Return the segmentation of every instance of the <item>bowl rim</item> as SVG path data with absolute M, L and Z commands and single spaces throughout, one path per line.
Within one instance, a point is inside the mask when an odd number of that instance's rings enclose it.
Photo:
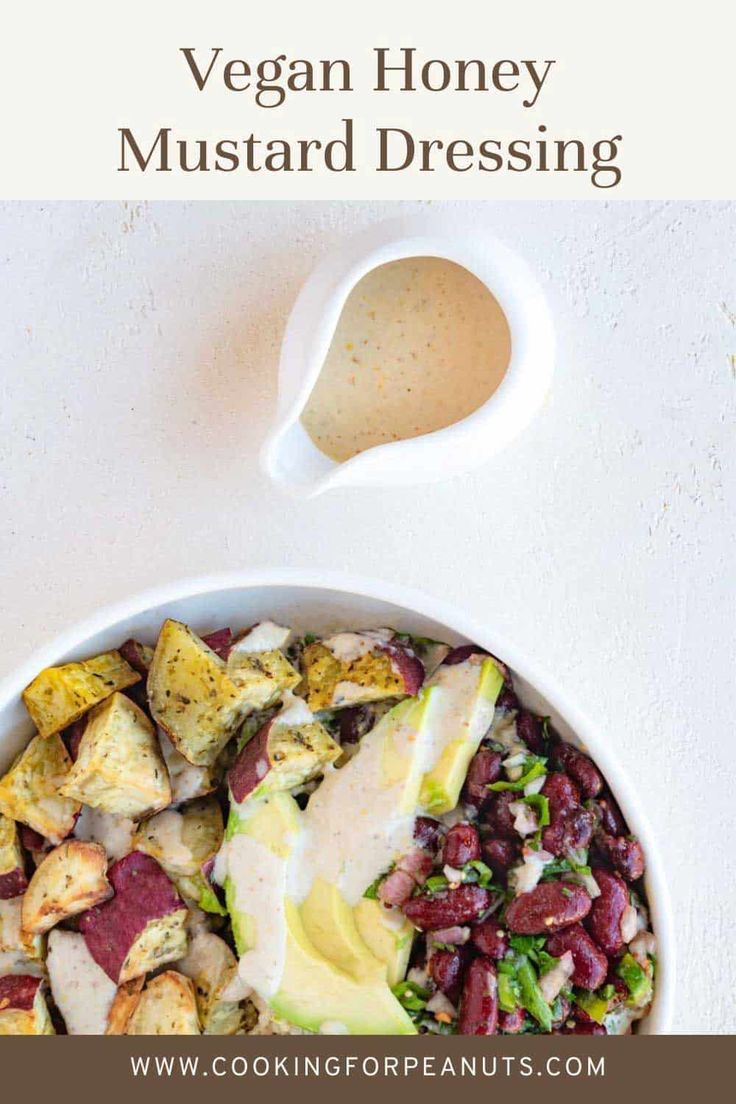
M 386 602 L 429 618 L 497 655 L 544 697 L 592 754 L 644 846 L 647 857 L 647 886 L 659 950 L 659 965 L 655 1001 L 645 1021 L 647 1034 L 668 1034 L 671 1025 L 676 979 L 676 951 L 671 899 L 657 842 L 646 813 L 642 811 L 634 791 L 616 757 L 572 695 L 510 639 L 474 619 L 458 607 L 414 587 L 347 572 L 292 568 L 268 568 L 239 570 L 184 577 L 168 583 L 153 586 L 101 607 L 53 637 L 50 641 L 36 649 L 20 666 L 0 681 L 0 714 L 17 700 L 22 690 L 42 668 L 53 665 L 82 646 L 85 641 L 125 620 L 159 606 L 217 592 L 275 588 L 341 592 L 351 596 Z

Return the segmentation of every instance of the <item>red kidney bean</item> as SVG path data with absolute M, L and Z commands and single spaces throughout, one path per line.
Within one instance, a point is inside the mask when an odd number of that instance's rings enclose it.
M 481 853 L 480 841 L 477 829 L 469 824 L 457 824 L 450 828 L 445 839 L 442 858 L 444 864 L 460 870 L 466 863 L 479 858 Z
M 509 946 L 507 935 L 500 926 L 498 920 L 491 917 L 473 926 L 471 933 L 471 940 L 474 946 L 482 953 L 494 959 L 504 958 Z
M 559 855 L 588 846 L 592 837 L 594 825 L 594 816 L 579 804 L 579 792 L 574 782 L 565 774 L 555 772 L 548 775 L 541 792 L 549 799 L 550 823 L 544 830 L 542 838 L 542 847 L 554 855 Z
M 584 887 L 570 882 L 548 882 L 541 883 L 531 890 L 516 897 L 509 905 L 506 911 L 506 925 L 514 933 L 532 935 L 554 932 L 577 922 L 587 915 L 591 908 L 591 899 Z
M 592 814 L 581 806 L 569 810 L 565 813 L 551 818 L 551 824 L 543 830 L 542 843 L 544 849 L 555 855 L 565 854 L 570 851 L 588 847 L 593 834 L 594 819 Z
M 546 796 L 549 802 L 551 815 L 564 813 L 580 804 L 580 793 L 576 784 L 568 775 L 558 772 L 551 772 L 547 776 L 541 792 Z
M 434 853 L 438 850 L 443 834 L 443 827 L 440 822 L 432 818 L 424 816 L 420 816 L 415 819 L 413 836 L 418 845 L 429 852 Z
M 541 756 L 545 754 L 546 748 L 544 733 L 543 719 L 523 709 L 516 718 L 516 729 L 518 737 L 524 742 L 533 754 Z
M 458 950 L 450 951 L 442 949 L 436 949 L 431 952 L 428 963 L 429 974 L 437 987 L 455 1003 L 460 995 L 463 970 L 467 956 Z
M 629 881 L 636 881 L 643 875 L 645 867 L 644 855 L 641 846 L 637 840 L 621 836 L 613 836 L 600 830 L 596 835 L 596 843 L 603 856 L 623 878 Z
M 602 776 L 589 757 L 569 743 L 560 740 L 553 746 L 552 757 L 553 763 L 566 772 L 578 785 L 583 794 L 589 798 L 596 797 L 601 791 L 604 785 Z
M 502 755 L 487 749 L 480 749 L 472 759 L 469 766 L 463 791 L 463 800 L 468 804 L 479 809 L 488 799 L 490 794 L 487 788 L 488 784 L 498 781 L 502 772 Z
M 418 929 L 425 931 L 430 931 L 475 920 L 490 906 L 491 898 L 489 891 L 473 884 L 467 884 L 441 893 L 433 897 L 421 895 L 408 900 L 403 908 L 405 914 Z
M 509 808 L 510 804 L 519 799 L 517 794 L 508 791 L 492 794 L 488 803 L 482 810 L 482 821 L 488 828 L 493 836 L 497 836 L 518 841 L 519 837 L 514 827 L 514 815 Z
M 626 884 L 618 874 L 612 873 L 601 867 L 593 867 L 592 872 L 601 894 L 594 899 L 585 926 L 598 946 L 610 957 L 617 954 L 624 945 L 620 930 L 622 915 L 629 902 Z
M 547 941 L 546 948 L 547 952 L 555 957 L 560 957 L 569 950 L 572 954 L 575 968 L 571 980 L 574 985 L 587 990 L 595 990 L 604 983 L 608 972 L 608 959 L 580 924 L 576 924 L 551 935 Z
M 481 847 L 483 859 L 492 870 L 496 878 L 502 881 L 506 880 L 509 869 L 519 861 L 520 855 L 520 843 L 514 840 L 493 838 L 489 838 L 482 841 Z
M 499 1012 L 498 1026 L 501 1034 L 517 1034 L 522 1030 L 525 1019 L 524 1009 L 518 1008 L 511 1012 Z
M 498 1023 L 497 979 L 494 963 L 488 957 L 480 956 L 473 960 L 466 971 L 458 1020 L 457 1031 L 459 1035 L 492 1035 L 497 1033 Z
M 626 831 L 626 823 L 617 804 L 610 794 L 604 793 L 594 802 L 594 807 L 598 815 L 601 826 L 605 832 L 615 836 L 625 835 Z

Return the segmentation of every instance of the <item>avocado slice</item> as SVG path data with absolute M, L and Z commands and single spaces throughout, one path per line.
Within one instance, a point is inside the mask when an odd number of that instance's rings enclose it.
M 295 801 L 289 794 L 281 793 L 233 807 L 228 826 L 225 889 L 240 961 L 240 975 L 268 1002 L 274 1014 L 305 1030 L 316 1032 L 333 1030 L 356 1034 L 415 1034 L 414 1024 L 391 992 L 380 968 L 357 979 L 327 959 L 307 935 L 297 902 L 288 894 L 293 875 L 290 860 L 300 864 L 299 844 L 303 843 L 304 819 Z
M 419 803 L 432 815 L 441 815 L 453 809 L 457 804 L 470 762 L 492 722 L 497 699 L 505 678 L 492 658 L 480 655 L 473 655 L 461 663 L 439 667 L 428 684 L 432 692 L 432 704 L 429 724 L 436 735 L 435 746 L 438 750 L 433 766 L 423 777 Z
M 387 909 L 376 899 L 364 898 L 354 907 L 354 918 L 357 931 L 371 954 L 384 965 L 386 980 L 392 987 L 405 978 L 408 967 L 415 932 L 415 928 L 399 909 Z

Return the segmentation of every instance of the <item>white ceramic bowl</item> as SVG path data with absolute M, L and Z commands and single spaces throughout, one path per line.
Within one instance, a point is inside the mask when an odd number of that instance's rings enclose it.
M 641 1026 L 644 1033 L 667 1033 L 670 1022 L 675 980 L 675 959 L 670 900 L 658 852 L 644 808 L 645 793 L 636 793 L 620 769 L 606 736 L 586 718 L 567 693 L 510 642 L 496 634 L 491 626 L 475 623 L 462 612 L 420 592 L 392 584 L 333 573 L 310 573 L 281 570 L 225 574 L 189 579 L 151 590 L 107 608 L 68 630 L 33 655 L 20 669 L 0 683 L 0 768 L 4 768 L 31 735 L 32 727 L 19 697 L 23 687 L 44 667 L 94 654 L 119 644 L 130 635 L 152 642 L 163 619 L 170 615 L 206 632 L 226 624 L 239 628 L 267 616 L 302 629 L 322 632 L 348 626 L 379 627 L 387 625 L 457 644 L 472 641 L 484 647 L 510 665 L 522 701 L 531 708 L 550 717 L 563 737 L 587 748 L 605 775 L 633 832 L 640 837 L 647 856 L 646 882 L 658 944 L 658 980 L 653 1010 Z
M 480 465 L 502 449 L 523 430 L 541 406 L 551 382 L 554 356 L 554 332 L 547 302 L 535 275 L 523 259 L 499 240 L 456 216 L 409 216 L 374 226 L 344 241 L 315 267 L 299 294 L 287 322 L 280 354 L 276 419 L 259 455 L 263 470 L 285 491 L 306 498 L 338 486 L 389 486 L 437 481 Z M 322 368 L 346 300 L 356 284 L 375 267 L 397 260 L 417 256 L 441 257 L 461 265 L 483 282 L 497 299 L 507 319 L 511 336 L 511 356 L 504 378 L 492 396 L 470 415 L 447 427 L 416 437 L 375 446 L 338 465 L 316 448 L 299 419 Z

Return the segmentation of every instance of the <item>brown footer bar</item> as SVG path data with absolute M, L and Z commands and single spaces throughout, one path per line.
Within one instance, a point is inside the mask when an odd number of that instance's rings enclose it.
M 3 1076 L 2 1100 L 41 1103 L 74 1094 L 109 1104 L 124 1101 L 139 1104 L 171 1100 L 174 1092 L 176 1104 L 209 1104 L 215 1095 L 221 1099 L 281 1100 L 380 1104 L 387 1099 L 419 1104 L 468 1102 L 468 1095 L 512 1092 L 513 1104 L 582 1100 L 600 1102 L 648 1098 L 655 1104 L 683 1093 L 701 1093 L 710 1086 L 727 1085 L 728 1056 L 733 1053 L 732 1037 L 671 1036 L 667 1037 L 591 1038 L 523 1036 L 481 1039 L 298 1038 L 294 1037 L 242 1038 L 6 1038 L 0 1042 Z

